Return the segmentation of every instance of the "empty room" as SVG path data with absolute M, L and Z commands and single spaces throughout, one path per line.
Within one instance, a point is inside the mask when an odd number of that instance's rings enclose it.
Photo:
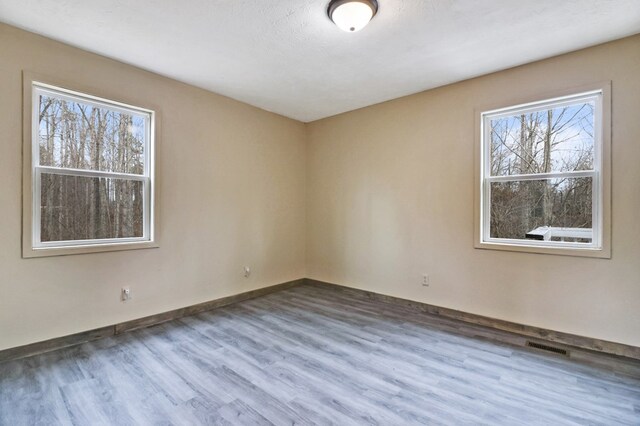
M 0 0 L 0 425 L 640 425 L 640 2 L 636 0 Z

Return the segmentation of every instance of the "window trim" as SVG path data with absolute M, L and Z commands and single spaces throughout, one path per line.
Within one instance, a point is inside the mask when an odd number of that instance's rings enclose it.
M 610 184 L 611 104 L 611 81 L 554 92 L 543 95 L 533 95 L 527 98 L 487 106 L 475 109 L 475 195 L 474 212 L 475 234 L 474 242 L 476 248 L 550 254 L 606 258 L 611 258 L 610 212 L 611 208 Z M 600 101 L 596 101 L 595 126 L 599 136 L 600 144 L 596 139 L 594 155 L 594 169 L 589 171 L 554 172 L 542 174 L 499 176 L 484 176 L 490 168 L 489 146 L 483 142 L 488 138 L 485 119 L 509 115 L 525 109 L 529 112 L 576 101 L 591 99 L 598 95 Z M 591 244 L 579 243 L 489 238 L 490 205 L 484 200 L 490 200 L 490 182 L 507 181 L 538 180 L 546 178 L 567 177 L 593 177 L 594 196 L 593 200 L 594 239 Z
M 83 87 L 25 71 L 23 71 L 23 210 L 22 257 L 26 258 L 113 251 L 159 247 L 158 231 L 159 217 L 157 208 L 159 191 L 155 174 L 159 123 L 158 108 L 144 108 L 133 106 L 144 102 L 122 102 L 110 94 L 106 96 L 99 90 Z M 114 172 L 72 169 L 38 165 L 39 149 L 32 139 L 39 133 L 35 107 L 39 101 L 38 97 L 41 92 L 48 92 L 57 97 L 66 97 L 71 100 L 84 102 L 91 105 L 116 111 L 129 112 L 133 111 L 148 116 L 145 140 L 145 170 L 143 175 Z M 40 226 L 40 177 L 43 172 L 55 174 L 76 176 L 122 178 L 142 181 L 144 190 L 144 221 L 142 237 L 42 242 L 39 240 Z

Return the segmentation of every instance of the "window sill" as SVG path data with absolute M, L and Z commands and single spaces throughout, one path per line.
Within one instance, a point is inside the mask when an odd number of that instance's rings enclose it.
M 23 247 L 22 257 L 27 258 L 48 257 L 81 254 L 98 253 L 118 251 L 141 249 L 158 248 L 159 244 L 158 241 L 142 241 L 140 242 L 130 242 L 87 245 L 56 247 L 45 247 L 41 248 Z
M 539 254 L 556 255 L 610 259 L 611 257 L 611 250 L 608 248 L 595 248 L 587 247 L 583 248 L 569 247 L 555 247 L 535 245 L 523 243 L 523 244 L 516 243 L 512 244 L 501 242 L 492 242 L 476 241 L 475 248 L 480 249 L 484 249 L 505 251 L 529 253 Z

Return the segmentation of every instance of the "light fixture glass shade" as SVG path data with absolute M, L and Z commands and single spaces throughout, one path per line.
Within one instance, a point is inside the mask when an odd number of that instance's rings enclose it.
M 366 26 L 374 15 L 377 10 L 377 4 L 367 1 L 351 0 L 353 1 L 344 1 L 336 2 L 335 8 L 330 5 L 329 16 L 334 23 L 341 29 L 347 32 L 353 32 L 358 31 Z

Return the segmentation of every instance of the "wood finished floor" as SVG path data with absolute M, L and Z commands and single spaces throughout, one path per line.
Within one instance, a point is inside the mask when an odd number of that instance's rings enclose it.
M 70 424 L 81 425 L 212 424 L 239 425 L 335 424 L 340 425 L 365 424 L 398 425 L 416 424 L 563 425 L 567 424 L 640 425 L 640 377 L 577 363 L 557 356 L 542 354 L 473 337 L 472 328 L 450 320 L 409 312 L 399 307 L 369 300 L 355 292 L 305 285 L 188 318 L 86 344 L 0 365 L 0 425 Z

